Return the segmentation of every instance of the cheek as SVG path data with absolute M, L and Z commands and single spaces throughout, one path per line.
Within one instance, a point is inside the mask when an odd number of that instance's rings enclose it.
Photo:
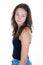
M 15 16 L 15 20 L 19 19 L 17 18 L 19 17 Z
M 16 17 L 15 15 L 15 19 L 16 21 Z
M 26 18 L 22 18 L 22 21 L 25 22 Z

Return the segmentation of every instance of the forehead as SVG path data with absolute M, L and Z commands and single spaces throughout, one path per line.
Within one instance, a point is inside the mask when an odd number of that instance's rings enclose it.
M 18 8 L 17 7 L 16 12 L 20 13 L 27 14 L 27 10 L 26 12 L 23 8 Z

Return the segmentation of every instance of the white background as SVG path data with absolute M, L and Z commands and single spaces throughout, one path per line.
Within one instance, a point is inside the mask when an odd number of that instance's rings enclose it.
M 33 23 L 34 29 L 33 27 L 32 39 L 30 47 L 30 52 L 29 53 L 30 59 L 33 64 L 34 65 L 43 65 L 43 0 L 19 0 L 21 1 L 17 0 L 0 0 L 0 65 L 11 65 L 12 55 L 13 46 L 12 45 L 12 31 L 11 22 L 11 18 L 12 12 L 15 6 L 20 3 L 23 2 L 21 3 L 26 3 L 30 6 L 32 14 Z

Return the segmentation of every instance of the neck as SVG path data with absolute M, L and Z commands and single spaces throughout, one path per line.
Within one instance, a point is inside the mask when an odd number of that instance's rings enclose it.
M 21 26 L 18 26 L 18 28 L 19 30 Z

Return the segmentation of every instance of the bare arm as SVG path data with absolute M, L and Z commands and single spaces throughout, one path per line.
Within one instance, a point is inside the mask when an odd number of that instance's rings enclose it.
M 28 54 L 30 44 L 31 38 L 31 33 L 29 29 L 27 28 L 25 29 L 24 29 L 21 35 L 21 42 L 22 46 L 21 51 L 21 57 L 20 64 L 18 65 L 26 65 Z

